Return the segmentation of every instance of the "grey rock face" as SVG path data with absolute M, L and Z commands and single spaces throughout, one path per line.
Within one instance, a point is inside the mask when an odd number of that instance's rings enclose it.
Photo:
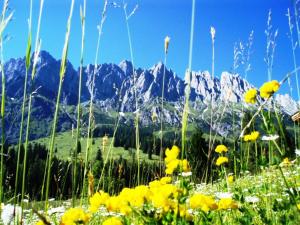
M 161 62 L 148 69 L 134 69 L 131 62 L 124 60 L 119 65 L 113 64 L 101 64 L 96 67 L 90 64 L 83 68 L 82 81 L 82 89 L 81 102 L 89 101 L 92 93 L 92 84 L 94 79 L 94 87 L 93 98 L 97 105 L 106 110 L 110 109 L 123 112 L 133 112 L 137 110 L 136 105 L 136 98 L 137 100 L 139 109 L 149 109 L 149 105 L 160 105 L 161 101 L 162 91 L 164 90 L 164 101 L 174 105 L 183 105 L 184 97 L 185 81 L 178 76 Z M 208 71 L 200 71 L 196 72 L 192 72 L 190 77 L 191 91 L 190 97 L 191 105 L 194 110 L 199 110 L 204 108 L 212 102 L 217 105 L 219 102 L 242 103 L 244 94 L 249 89 L 254 87 L 238 75 L 225 72 L 221 74 L 220 78 L 211 76 Z M 38 88 L 38 94 L 52 100 L 56 99 L 59 80 L 59 75 L 60 61 L 55 59 L 47 51 L 41 51 L 38 59 L 37 70 L 33 85 L 30 85 L 30 77 L 31 71 L 29 71 L 29 90 Z M 7 95 L 11 98 L 21 98 L 23 94 L 25 71 L 25 58 L 10 59 L 4 66 L 7 82 Z M 75 105 L 78 100 L 79 69 L 75 70 L 68 61 L 62 89 L 62 102 L 69 105 Z M 275 100 L 279 106 L 284 112 L 299 110 L 299 106 L 289 95 L 277 95 Z M 172 112 L 168 109 L 164 109 L 163 113 L 168 122 L 173 123 L 180 121 L 179 110 Z M 152 116 L 144 113 L 148 119 Z M 163 78 L 164 80 L 164 89 L 163 87 Z M 146 122 L 145 118 L 141 119 Z M 133 70 L 135 74 L 134 80 Z

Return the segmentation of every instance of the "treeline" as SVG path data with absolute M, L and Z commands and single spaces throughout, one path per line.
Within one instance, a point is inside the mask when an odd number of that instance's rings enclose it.
M 161 141 L 159 131 L 159 127 L 152 126 L 150 127 L 140 127 L 139 131 L 140 147 L 142 151 L 146 154 L 148 154 L 148 158 L 151 159 L 153 154 L 157 155 L 161 155 Z M 136 132 L 134 127 L 124 125 L 120 125 L 117 130 L 114 141 L 114 147 L 122 147 L 126 150 L 132 149 L 136 149 Z M 163 149 L 170 147 L 174 145 L 181 146 L 181 135 L 173 131 L 163 131 L 163 140 L 162 145 Z M 110 125 L 103 125 L 95 128 L 93 133 L 94 137 L 103 137 L 105 134 L 112 138 L 114 130 L 114 127 Z
M 135 161 L 129 161 L 121 157 L 106 164 L 105 168 L 103 168 L 104 164 L 101 149 L 99 148 L 95 157 L 88 166 L 94 177 L 94 182 L 95 188 L 98 186 L 102 189 L 112 194 L 116 193 L 126 187 L 137 185 L 137 165 Z M 48 150 L 45 146 L 38 143 L 29 143 L 27 151 L 27 164 L 25 172 L 25 195 L 31 200 L 44 200 L 43 186 L 45 177 L 45 167 L 47 159 Z M 62 160 L 54 156 L 51 167 L 50 185 L 49 192 L 49 197 L 57 199 L 67 199 L 72 197 L 72 190 L 73 166 L 71 160 Z M 17 158 L 17 147 L 4 146 L 4 175 L 5 179 L 3 184 L 4 192 L 4 198 L 8 200 L 14 196 L 16 177 L 18 176 L 18 182 L 16 193 L 20 196 L 22 188 L 24 149 L 22 144 L 20 152 L 19 174 L 16 174 Z M 140 169 L 142 175 L 141 180 L 143 183 L 147 183 L 157 177 L 159 169 L 158 165 L 141 162 Z M 78 160 L 77 167 L 76 187 L 75 188 L 77 197 L 80 197 L 82 188 L 83 179 L 84 163 L 82 160 Z M 103 171 L 102 177 L 101 182 L 98 181 Z

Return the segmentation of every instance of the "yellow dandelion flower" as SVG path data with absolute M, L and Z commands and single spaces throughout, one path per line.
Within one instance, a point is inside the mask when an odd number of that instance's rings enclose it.
M 214 197 L 204 195 L 202 194 L 194 194 L 190 199 L 190 207 L 193 209 L 199 209 L 205 212 L 207 212 L 211 210 L 217 209 L 217 207 L 218 207 L 213 198 Z
M 118 218 L 116 217 L 112 217 L 107 219 L 101 224 L 104 225 L 123 225 L 122 221 Z
M 291 162 L 287 156 L 286 158 L 284 158 L 282 162 L 280 164 L 281 167 L 287 167 L 291 165 Z
M 41 220 L 37 222 L 36 225 L 45 225 L 45 223 Z
M 177 146 L 174 145 L 171 150 L 168 147 L 165 152 L 166 156 L 165 161 L 167 163 L 173 160 L 177 159 L 177 158 L 179 154 L 180 150 Z
M 272 80 L 274 81 L 270 81 L 263 84 L 260 88 L 260 95 L 261 97 L 266 99 L 271 97 L 274 93 L 278 91 L 280 87 L 280 83 L 276 80 Z
M 225 163 L 228 163 L 228 159 L 229 158 L 225 157 L 220 156 L 220 158 L 219 156 L 216 162 L 216 165 L 219 166 Z
M 220 154 L 223 152 L 227 152 L 228 150 L 228 148 L 224 145 L 218 145 L 215 150 L 215 152 L 219 153 Z
M 255 89 L 250 89 L 245 93 L 244 97 L 244 101 L 247 103 L 254 104 L 256 103 L 257 90 Z
M 163 184 L 167 184 L 172 182 L 172 178 L 167 176 L 166 177 L 162 177 L 160 180 L 160 183 Z
M 249 134 L 247 135 L 244 135 L 243 140 L 247 142 L 248 141 L 256 141 L 258 138 L 260 134 L 258 131 L 254 131 Z
M 102 191 L 96 193 L 91 197 L 90 197 L 89 201 L 90 205 L 89 212 L 90 210 L 93 214 L 94 213 L 98 210 L 101 205 L 105 205 L 107 200 L 109 199 L 109 194 L 106 193 Z
M 227 178 L 228 183 L 233 183 L 234 179 L 234 176 L 233 175 L 229 175 Z
M 60 225 L 70 225 L 83 224 L 87 224 L 90 218 L 90 215 L 86 213 L 85 212 L 83 209 L 79 208 L 72 208 L 68 210 L 63 214 Z
M 166 164 L 166 168 L 165 173 L 169 175 L 172 175 L 174 171 L 178 168 L 180 161 L 181 160 L 176 159 L 174 160 L 173 160 Z
M 234 209 L 238 208 L 238 206 L 235 201 L 231 198 L 222 198 L 218 203 L 218 208 L 219 210 Z
M 190 171 L 190 167 L 188 162 L 185 158 L 184 160 L 180 160 L 179 165 L 183 173 L 184 172 L 189 172 Z

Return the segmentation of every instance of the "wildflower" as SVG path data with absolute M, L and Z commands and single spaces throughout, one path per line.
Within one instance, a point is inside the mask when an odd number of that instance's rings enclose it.
M 205 212 L 209 212 L 207 211 L 211 210 L 217 209 L 217 204 L 216 204 L 214 199 L 210 196 L 208 196 L 201 194 L 196 194 L 191 197 L 189 203 L 190 201 L 190 207 L 193 209 L 200 209 Z
M 263 84 L 260 88 L 260 96 L 263 98 L 267 99 L 271 97 L 274 93 L 278 91 L 280 87 L 280 83 L 276 80 L 272 80 L 274 81 L 270 81 Z
M 233 175 L 229 175 L 227 178 L 228 183 L 233 183 L 234 179 L 234 176 Z
M 168 52 L 168 50 L 170 39 L 170 37 L 168 36 L 166 36 L 164 42 L 165 40 L 165 54 L 169 53 Z
M 189 172 L 190 171 L 190 167 L 188 162 L 185 158 L 184 160 L 180 160 L 179 163 L 179 165 L 182 171 L 185 172 Z
M 255 203 L 259 202 L 259 198 L 255 196 L 249 196 L 245 197 L 245 202 L 251 203 Z
M 215 150 L 215 152 L 219 153 L 220 154 L 223 152 L 227 152 L 228 150 L 226 146 L 224 145 L 218 145 Z
M 245 142 L 250 141 L 256 141 L 260 134 L 258 131 L 254 131 L 249 134 L 247 135 L 244 135 L 244 141 L 247 141 Z
M 245 93 L 244 98 L 244 99 L 246 103 L 255 104 L 256 102 L 257 90 L 255 89 L 250 89 Z
M 172 175 L 175 170 L 177 169 L 180 162 L 180 160 L 176 159 L 174 160 L 173 160 L 166 164 L 166 168 L 165 173 L 169 175 Z
M 37 222 L 36 225 L 45 225 L 45 223 L 41 220 Z
M 118 218 L 116 217 L 112 217 L 107 219 L 101 224 L 104 225 L 123 225 L 122 221 Z
M 280 137 L 277 135 L 270 135 L 268 136 L 262 136 L 262 140 L 265 141 L 274 141 Z
M 216 194 L 215 192 L 215 196 L 219 199 L 230 198 L 232 198 L 233 194 L 234 193 L 226 192 L 218 192 Z
M 284 158 L 282 162 L 280 164 L 281 167 L 287 167 L 291 165 L 291 161 L 288 161 L 290 160 L 286 157 L 287 158 Z
M 165 161 L 167 163 L 173 160 L 177 159 L 178 156 L 180 151 L 178 147 L 174 145 L 171 150 L 168 147 L 165 152 L 166 156 Z
M 218 203 L 218 209 L 221 210 L 232 209 L 236 209 L 238 206 L 237 205 L 232 198 L 222 198 Z
M 181 175 L 183 177 L 187 177 L 192 176 L 192 172 L 190 171 L 188 172 L 182 172 Z
M 227 157 L 223 157 L 221 156 L 217 159 L 216 164 L 218 166 L 219 166 L 225 163 L 228 163 L 228 158 Z
M 21 207 L 12 205 L 10 204 L 6 204 L 8 205 L 1 206 L 1 219 L 3 223 L 3 224 L 7 225 L 12 223 L 13 220 L 14 222 L 15 216 L 19 222 L 20 220 L 21 222 Z
M 60 225 L 70 225 L 83 224 L 87 224 L 90 218 L 90 215 L 84 212 L 84 210 L 80 208 L 72 208 L 70 209 L 63 214 L 65 215 L 62 216 Z
M 166 184 L 171 183 L 172 179 L 173 178 L 166 176 L 168 177 L 162 177 L 160 180 L 161 184 Z
M 105 205 L 107 200 L 109 199 L 109 195 L 106 193 L 102 191 L 95 193 L 91 198 L 90 196 L 89 203 L 90 201 L 90 206 L 89 210 L 94 213 L 96 212 L 101 205 Z

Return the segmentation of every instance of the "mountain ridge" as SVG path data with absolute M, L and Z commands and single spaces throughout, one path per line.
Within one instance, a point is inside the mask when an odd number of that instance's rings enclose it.
M 138 68 L 134 68 L 131 62 L 127 60 L 122 60 L 119 64 L 105 63 L 97 65 L 97 69 L 95 72 L 95 65 L 89 64 L 83 67 L 82 82 L 82 92 L 81 101 L 83 106 L 87 105 L 91 95 L 93 74 L 95 76 L 94 97 L 95 107 L 98 107 L 100 111 L 105 112 L 113 111 L 120 113 L 133 113 L 137 111 L 135 101 L 134 79 L 132 74 L 134 69 L 136 76 L 135 83 L 138 105 L 138 109 L 141 113 L 140 118 L 141 123 L 146 125 L 151 123 L 151 118 L 153 111 L 160 116 L 161 112 L 165 122 L 172 125 L 176 124 L 180 124 L 181 115 L 184 102 L 184 92 L 186 84 L 185 80 L 180 78 L 177 74 L 160 62 L 147 69 Z M 190 99 L 191 111 L 191 115 L 190 119 L 199 123 L 208 123 L 205 119 L 205 114 L 210 107 L 213 111 L 221 105 L 236 104 L 243 104 L 243 96 L 246 91 L 254 86 L 237 74 L 232 74 L 228 72 L 222 72 L 220 78 L 216 77 L 212 77 L 208 71 L 193 71 L 190 78 L 191 90 Z M 59 82 L 59 75 L 60 61 L 51 56 L 47 51 L 41 51 L 39 55 L 35 77 L 32 85 L 28 80 L 29 91 L 36 90 L 36 95 L 40 97 L 34 101 L 34 106 L 42 112 L 46 113 L 43 107 L 47 108 L 49 112 L 53 111 L 54 106 L 50 106 L 48 100 L 55 101 Z M 10 99 L 9 104 L 17 109 L 21 104 L 23 94 L 25 71 L 25 58 L 9 59 L 4 65 L 4 69 L 7 80 L 6 86 L 7 90 L 7 97 Z M 78 101 L 79 68 L 75 69 L 72 64 L 68 61 L 62 89 L 61 102 L 64 108 L 74 108 Z M 297 110 L 300 106 L 287 94 L 285 95 L 276 95 L 275 100 L 278 106 L 286 113 L 291 114 Z M 69 112 L 65 114 L 62 112 L 62 122 L 59 127 L 70 129 L 71 125 L 76 123 L 76 116 L 71 116 L 77 112 Z M 162 112 L 160 107 L 161 101 L 163 76 L 165 70 L 164 100 L 167 106 Z M 36 118 L 44 119 L 51 122 L 51 115 L 39 115 L 37 110 Z M 223 124 L 220 133 L 224 134 L 229 124 Z M 123 118 L 124 122 L 130 123 L 128 118 Z M 18 115 L 16 120 L 19 120 L 20 115 Z M 237 115 L 241 115 L 237 109 Z M 8 123 L 12 120 L 7 118 Z

